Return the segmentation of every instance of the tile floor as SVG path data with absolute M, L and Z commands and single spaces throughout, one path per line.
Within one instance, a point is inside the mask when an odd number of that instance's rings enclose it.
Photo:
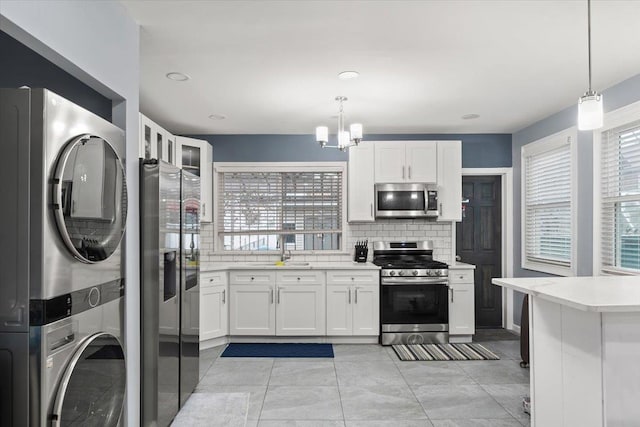
M 519 368 L 519 342 L 515 340 L 491 340 L 483 343 L 502 358 L 497 361 L 432 362 L 401 362 L 391 348 L 374 345 L 334 345 L 335 359 L 296 359 L 218 358 L 223 348 L 203 350 L 201 360 L 201 381 L 195 392 L 175 420 L 173 426 L 317 427 L 469 427 L 473 426 L 506 427 L 529 425 L 529 417 L 521 410 L 521 398 L 529 393 L 529 370 Z

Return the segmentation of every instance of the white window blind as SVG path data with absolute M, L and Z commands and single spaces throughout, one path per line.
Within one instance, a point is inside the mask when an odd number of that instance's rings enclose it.
M 343 182 L 342 172 L 257 172 L 224 172 L 219 175 L 218 232 L 222 239 L 224 250 L 277 250 L 283 240 L 287 250 L 340 250 L 343 212 L 342 210 Z
M 605 131 L 601 136 L 601 184 L 602 188 L 601 211 L 601 243 L 602 266 L 604 270 L 640 270 L 640 120 L 635 122 Z
M 554 273 L 558 271 L 539 268 L 541 264 L 567 269 L 572 267 L 572 229 L 571 225 L 572 209 L 572 186 L 571 137 L 561 136 L 545 143 L 541 148 L 523 149 L 524 188 L 523 261 L 525 267 Z

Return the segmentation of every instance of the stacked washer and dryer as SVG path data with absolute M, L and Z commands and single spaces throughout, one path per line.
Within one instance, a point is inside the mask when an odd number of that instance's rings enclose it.
M 42 89 L 0 89 L 0 182 L 3 198 L 0 208 L 0 396 L 0 426 L 46 426 L 50 425 L 115 426 L 119 424 L 125 398 L 126 376 L 123 342 L 124 288 L 121 243 L 126 221 L 127 197 L 124 163 L 125 143 L 124 132 L 110 123 L 48 90 Z

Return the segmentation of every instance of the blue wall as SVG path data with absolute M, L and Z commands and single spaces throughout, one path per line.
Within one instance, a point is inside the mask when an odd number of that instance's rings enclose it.
M 78 80 L 54 64 L 0 30 L 0 87 L 7 88 L 15 88 L 23 86 L 28 86 L 34 88 L 47 88 L 109 121 L 112 119 L 112 101 Z
M 540 272 L 522 269 L 521 264 L 521 150 L 522 146 L 545 137 L 577 125 L 577 105 L 575 104 L 517 132 L 513 136 L 512 155 L 514 187 L 514 197 L 513 201 L 514 211 L 514 277 L 550 276 Z M 577 263 L 577 276 L 588 276 L 594 274 L 593 265 L 593 147 L 592 132 L 578 132 L 577 144 L 578 148 L 577 166 L 578 170 L 578 209 L 576 221 L 578 226 Z M 609 88 L 603 92 L 603 100 L 605 113 L 611 111 L 640 100 L 640 74 Z M 516 292 L 515 303 L 514 322 L 519 325 L 521 320 L 521 313 L 519 309 L 523 295 Z
M 213 157 L 215 162 L 276 162 L 299 161 L 344 161 L 348 160 L 348 155 L 336 149 L 323 149 L 316 143 L 313 135 L 188 135 L 193 137 L 207 140 L 214 146 Z M 511 134 L 378 134 L 372 135 L 364 134 L 365 141 L 387 140 L 462 140 L 462 164 L 466 168 L 511 167 L 512 162 L 511 151 Z M 335 145 L 335 140 L 329 143 Z

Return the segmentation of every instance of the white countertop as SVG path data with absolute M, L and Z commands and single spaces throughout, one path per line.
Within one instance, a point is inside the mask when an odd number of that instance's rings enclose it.
M 474 269 L 477 267 L 474 265 L 461 262 L 456 262 L 454 263 L 449 265 L 448 268 L 451 269 Z
M 234 262 L 218 263 L 212 266 L 208 266 L 201 269 L 203 273 L 216 271 L 237 270 L 280 270 L 284 269 L 289 270 L 348 270 L 378 270 L 381 268 L 369 262 L 365 263 L 358 263 L 350 261 L 346 262 L 310 262 L 306 265 L 302 265 L 293 260 L 293 262 L 282 266 L 278 265 L 274 262 Z
M 550 301 L 585 311 L 608 312 L 640 312 L 640 276 L 599 276 L 597 277 L 550 277 L 528 278 L 493 278 L 492 283 Z

